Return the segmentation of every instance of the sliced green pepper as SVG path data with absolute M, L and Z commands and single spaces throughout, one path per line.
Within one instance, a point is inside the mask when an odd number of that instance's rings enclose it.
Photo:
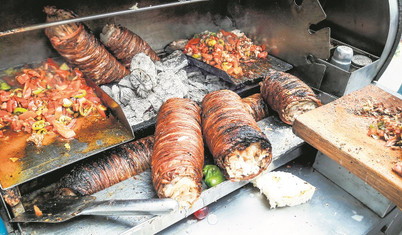
M 64 70 L 69 70 L 70 69 L 68 65 L 65 63 L 63 63 L 59 68 L 59 69 Z
M 15 108 L 13 112 L 15 114 L 19 114 L 17 115 L 27 112 L 27 109 L 20 107 L 16 107 L 18 108 Z
M 39 120 L 41 121 L 36 121 L 36 122 L 32 124 L 32 129 L 37 131 L 41 129 L 45 128 L 45 121 L 43 120 Z
M 224 176 L 220 170 L 216 165 L 205 165 L 203 169 L 203 173 L 204 179 L 205 184 L 209 187 L 213 187 L 226 180 Z
M 6 91 L 11 89 L 11 86 L 5 82 L 1 82 L 0 86 L 0 90 L 2 90 Z
M 85 97 L 87 93 L 86 90 L 80 89 L 76 95 L 75 94 L 74 98 L 81 98 Z

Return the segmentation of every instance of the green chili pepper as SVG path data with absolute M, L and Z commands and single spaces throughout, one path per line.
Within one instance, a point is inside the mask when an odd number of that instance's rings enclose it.
M 203 173 L 204 179 L 205 184 L 209 187 L 213 187 L 226 180 L 224 176 L 220 170 L 216 165 L 205 165 L 203 169 Z
M 192 57 L 196 59 L 200 59 L 199 60 L 201 59 L 201 55 L 199 54 L 193 54 Z
M 65 63 L 63 63 L 59 68 L 59 69 L 64 70 L 69 70 L 70 69 L 68 65 Z
M 20 107 L 16 107 L 18 108 L 15 108 L 13 112 L 15 113 L 13 114 L 21 114 L 27 112 L 27 109 Z
M 6 91 L 11 89 L 11 86 L 5 82 L 1 82 L 0 87 L 0 89 Z

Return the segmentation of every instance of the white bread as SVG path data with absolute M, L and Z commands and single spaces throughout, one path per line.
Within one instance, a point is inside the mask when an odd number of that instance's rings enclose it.
M 295 176 L 290 173 L 284 172 L 276 171 L 274 172 L 269 172 L 261 175 L 257 177 L 252 181 L 254 186 L 260 189 L 261 193 L 265 194 L 265 195 L 269 201 L 271 208 L 289 206 L 293 206 L 301 204 L 306 202 L 310 200 L 314 193 L 316 188 L 307 182 Z

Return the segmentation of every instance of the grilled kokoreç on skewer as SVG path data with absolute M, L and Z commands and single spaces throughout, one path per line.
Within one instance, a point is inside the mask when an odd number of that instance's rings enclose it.
M 91 161 L 81 165 L 76 166 L 72 171 L 63 177 L 60 181 L 60 190 L 62 194 L 69 195 L 90 195 L 113 185 L 127 179 L 144 171 L 150 169 L 151 157 L 153 149 L 154 139 L 153 135 L 144 138 L 124 144 L 115 148 L 106 151 L 99 154 Z
M 83 24 L 79 23 L 70 23 L 67 24 L 46 28 L 45 32 L 53 47 L 69 62 L 80 69 L 83 72 L 85 76 L 91 79 L 97 84 L 102 84 L 109 83 L 113 81 L 118 81 L 125 76 L 129 74 L 129 71 L 111 54 L 104 47 L 94 36 L 86 30 Z M 54 6 L 47 6 L 43 9 L 47 15 L 47 22 L 50 22 L 74 18 L 77 17 L 73 12 L 55 8 Z
M 298 115 L 304 114 L 303 113 L 321 106 L 321 102 L 310 87 L 298 78 L 288 73 L 272 70 L 271 70 L 268 75 L 261 83 L 261 92 L 262 96 L 269 106 L 278 113 L 281 120 L 291 126 Z
M 182 208 L 191 205 L 197 200 L 201 193 L 202 187 L 202 171 L 204 160 L 204 150 L 201 126 L 200 108 L 195 102 L 188 99 L 178 98 L 170 98 L 161 107 L 157 116 L 155 135 L 155 143 L 152 158 L 152 176 L 154 186 L 160 198 L 172 198 L 177 200 Z
M 137 54 L 142 52 L 149 56 L 153 62 L 161 60 L 156 53 L 151 48 L 146 41 L 145 41 L 139 36 L 126 28 L 125 27 L 113 24 L 109 24 L 104 27 L 100 36 L 100 40 L 126 68 L 130 69 L 131 59 Z
M 245 104 L 246 104 L 245 107 L 254 118 L 257 122 L 269 116 L 269 110 L 267 105 L 263 99 L 260 93 L 255 94 L 242 99 Z
M 251 179 L 255 177 L 268 167 L 272 159 L 271 145 L 265 134 L 261 131 L 253 117 L 246 108 L 244 103 L 240 97 L 234 92 L 227 90 L 220 90 L 207 94 L 202 101 L 202 126 L 205 140 L 216 162 L 223 170 L 227 179 L 234 181 Z

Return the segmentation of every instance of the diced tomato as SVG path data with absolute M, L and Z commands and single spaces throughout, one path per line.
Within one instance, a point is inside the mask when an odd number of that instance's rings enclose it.
M 200 42 L 200 38 L 191 38 L 193 39 L 189 40 L 188 44 L 193 45 L 195 45 L 199 43 Z
M 66 78 L 70 75 L 70 71 L 67 70 L 63 70 L 57 69 L 55 70 L 58 75 L 62 78 L 64 79 L 68 79 Z
M 21 120 L 25 120 L 30 118 L 34 118 L 38 116 L 37 115 L 35 112 L 31 111 L 26 111 L 28 112 L 25 112 L 18 116 L 19 119 Z
M 9 92 L 3 92 L 1 93 L 0 94 L 0 100 L 1 102 L 5 102 L 9 100 L 10 99 L 10 95 Z
M 32 89 L 30 87 L 26 89 L 23 93 L 23 98 L 26 99 L 30 98 L 30 97 L 32 93 Z
M 6 111 L 2 110 L 0 110 L 0 117 L 4 117 L 5 116 L 10 115 L 10 113 Z
M 23 72 L 24 73 L 31 77 L 35 77 L 39 78 L 40 76 L 40 74 L 34 70 L 30 69 L 24 69 L 22 70 Z
M 69 129 L 69 128 L 58 121 L 56 120 L 55 119 L 52 123 L 56 131 L 63 137 L 67 139 L 73 138 L 76 134 L 73 130 Z
M 75 91 L 78 91 L 81 87 L 81 81 L 82 80 L 78 79 L 76 80 L 75 80 L 70 83 L 70 87 Z
M 18 106 L 16 101 L 14 99 L 10 99 L 7 103 L 7 111 L 10 113 L 12 113 L 17 106 Z
M 53 59 L 49 58 L 47 60 L 47 65 L 51 66 L 53 69 L 58 69 L 58 65 L 57 64 Z
M 83 76 L 83 73 L 79 70 L 78 69 L 74 69 L 75 75 L 79 77 L 80 78 L 84 77 Z
M 25 84 L 30 78 L 27 74 L 23 73 L 25 74 L 20 75 L 15 78 L 20 84 Z
M 257 57 L 259 58 L 263 58 L 262 59 L 267 57 L 268 53 L 269 52 L 263 51 L 265 52 L 260 52 Z
M 100 98 L 95 96 L 89 96 L 91 97 L 87 97 L 87 100 L 91 101 L 91 102 L 96 104 L 100 104 L 101 102 Z
M 11 129 L 14 131 L 20 131 L 22 128 L 22 121 L 17 119 L 13 119 L 11 123 Z

